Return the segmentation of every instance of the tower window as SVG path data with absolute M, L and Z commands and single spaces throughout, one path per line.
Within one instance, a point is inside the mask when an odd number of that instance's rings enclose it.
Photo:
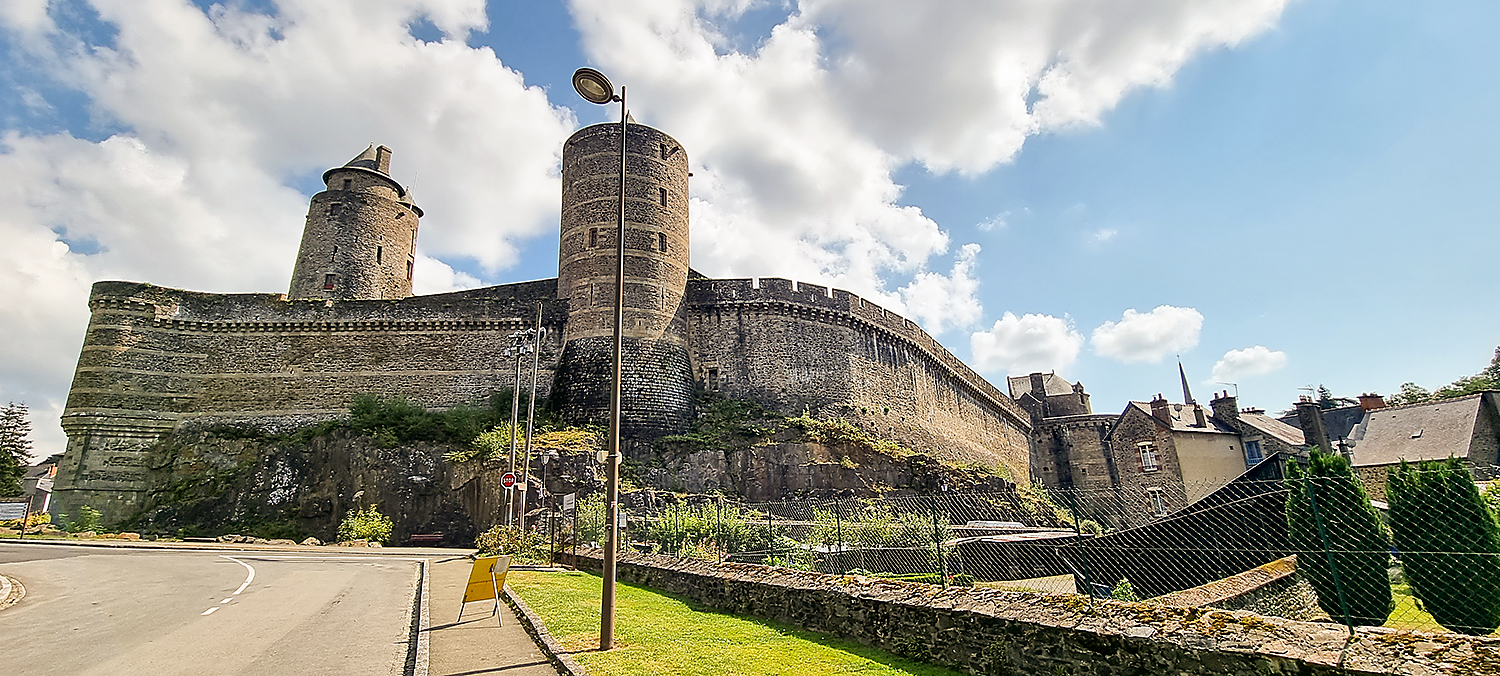
M 707 389 L 711 391 L 717 391 L 719 388 L 719 373 L 717 368 L 711 367 L 707 369 Z
M 331 217 L 336 217 L 340 215 L 342 211 L 343 204 L 335 202 L 329 205 L 328 214 Z
M 668 244 L 667 237 L 666 233 L 658 233 L 658 248 L 659 252 L 666 253 Z
M 343 190 L 348 191 L 352 189 L 352 179 L 343 179 Z
M 382 263 L 383 257 L 383 246 L 377 246 L 377 264 Z
M 659 201 L 660 205 L 664 207 L 667 206 L 667 198 L 668 194 L 666 188 L 659 188 Z
M 410 282 L 413 278 L 413 273 L 414 263 L 412 260 L 408 260 L 406 264 L 406 280 Z
M 589 232 L 589 247 L 593 248 L 598 246 L 598 228 L 591 228 Z
M 334 290 L 335 286 L 336 274 L 325 274 L 324 279 L 324 290 Z
M 660 154 L 662 160 L 668 159 L 668 151 L 667 144 L 663 143 L 660 146 Z

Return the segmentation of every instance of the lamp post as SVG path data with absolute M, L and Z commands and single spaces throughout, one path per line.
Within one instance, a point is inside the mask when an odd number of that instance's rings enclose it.
M 606 463 L 607 493 L 605 550 L 603 554 L 600 650 L 612 649 L 614 633 L 615 590 L 617 566 L 621 404 L 621 388 L 623 329 L 623 304 L 626 167 L 627 112 L 625 100 L 626 87 L 622 86 L 617 97 L 609 79 L 601 72 L 587 67 L 576 70 L 572 79 L 575 90 L 587 101 L 601 105 L 616 101 L 620 102 L 620 163 L 618 217 L 616 231 L 616 267 L 613 340 L 613 373 L 610 402 L 610 427 Z
M 548 481 L 548 470 L 549 464 L 556 461 L 560 456 L 555 449 L 547 449 L 540 454 L 540 460 L 543 469 L 542 486 L 542 495 L 546 495 L 548 510 L 549 550 L 548 566 L 555 564 L 554 556 L 556 548 L 556 528 L 555 499 L 550 491 Z
M 515 370 L 510 423 L 509 458 L 508 472 L 514 476 L 516 468 L 519 389 L 521 374 L 521 360 L 530 347 L 524 343 L 526 337 L 525 332 L 518 331 L 511 334 L 512 347 L 506 350 L 506 356 L 515 356 Z M 506 488 L 506 525 L 515 525 L 516 487 Z
M 525 430 L 525 442 L 524 459 L 520 481 L 521 490 L 518 513 L 520 527 L 524 531 L 526 527 L 525 516 L 527 512 L 527 498 L 529 491 L 529 471 L 532 455 L 532 442 L 539 362 L 540 341 L 542 336 L 541 321 L 542 307 L 539 302 L 536 307 L 536 327 L 531 331 L 533 343 L 530 349 L 532 354 L 531 383 L 529 395 L 527 426 Z

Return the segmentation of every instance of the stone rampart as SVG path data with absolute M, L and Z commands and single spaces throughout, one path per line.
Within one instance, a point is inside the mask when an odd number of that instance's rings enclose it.
M 862 577 L 832 575 L 746 564 L 722 563 L 629 553 L 620 556 L 619 581 L 684 596 L 721 611 L 778 620 L 976 674 L 1088 674 L 1092 675 L 1163 674 L 1215 676 L 1413 674 L 1500 675 L 1500 639 L 1358 627 L 1351 636 L 1343 626 L 1264 617 L 1243 611 L 1225 611 L 974 588 L 951 588 Z M 602 562 L 598 550 L 585 550 L 576 556 L 579 567 L 598 572 Z
M 703 386 L 739 398 L 751 399 L 791 415 L 807 410 L 836 413 L 921 450 L 933 450 L 950 459 L 1003 463 L 1020 476 L 1028 475 L 1030 421 L 1024 409 L 985 380 L 912 322 L 845 291 L 776 278 L 748 279 L 693 279 L 688 282 L 689 343 L 692 347 L 694 378 Z
M 537 390 L 543 395 L 550 391 L 566 315 L 566 303 L 555 300 L 555 279 L 386 301 L 288 300 L 278 294 L 219 294 L 192 292 L 128 282 L 98 282 L 89 299 L 92 314 L 61 423 L 70 438 L 57 481 L 58 510 L 71 514 L 84 503 L 106 511 L 106 519 L 122 517 L 138 505 L 144 475 L 139 457 L 146 447 L 174 428 L 229 423 L 267 428 L 311 422 L 343 414 L 354 397 L 363 393 L 405 398 L 427 407 L 444 408 L 473 403 L 514 385 L 514 359 L 504 355 L 512 333 L 533 326 L 537 303 L 543 306 L 544 342 Z

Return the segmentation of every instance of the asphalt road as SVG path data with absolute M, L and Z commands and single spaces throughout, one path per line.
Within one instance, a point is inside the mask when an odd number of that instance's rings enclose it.
M 389 556 L 348 557 L 215 551 L 211 552 L 0 544 L 0 571 L 24 583 L 27 597 L 0 615 L 0 672 L 14 676 L 52 674 L 168 675 L 173 674 L 402 674 L 409 654 L 414 596 L 421 586 L 420 563 Z

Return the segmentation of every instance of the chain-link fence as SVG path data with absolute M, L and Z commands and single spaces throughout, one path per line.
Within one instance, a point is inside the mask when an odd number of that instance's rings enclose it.
M 1458 465 L 1388 468 L 1373 477 L 1315 463 L 1290 469 L 1288 478 L 1068 491 L 1028 487 L 994 493 L 740 503 L 716 497 L 638 493 L 622 504 L 622 547 L 649 553 L 717 561 L 745 562 L 839 574 L 857 574 L 941 585 L 960 585 L 1252 611 L 1294 619 L 1478 634 L 1491 634 L 1500 623 L 1500 484 L 1492 469 L 1474 470 Z M 603 539 L 605 510 L 602 496 L 595 495 L 541 527 L 555 529 L 559 556 L 578 544 L 595 547 Z

